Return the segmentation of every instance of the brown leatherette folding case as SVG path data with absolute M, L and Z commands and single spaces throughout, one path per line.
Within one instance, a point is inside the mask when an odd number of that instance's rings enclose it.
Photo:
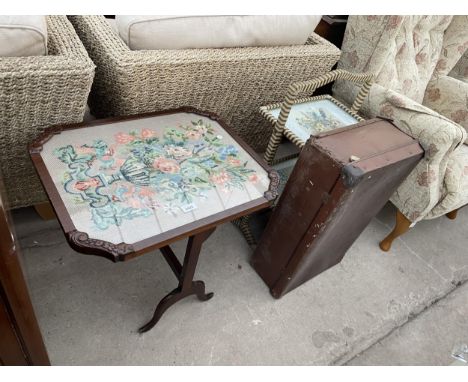
M 278 298 L 341 261 L 349 248 L 423 156 L 423 150 L 417 141 L 401 131 L 391 122 L 378 118 L 309 138 L 305 145 L 280 199 L 259 242 L 251 261 L 253 267 L 269 287 L 273 297 Z

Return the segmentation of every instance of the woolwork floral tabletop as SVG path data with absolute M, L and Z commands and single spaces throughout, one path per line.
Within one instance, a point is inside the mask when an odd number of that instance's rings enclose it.
M 262 197 L 269 187 L 270 180 L 266 171 L 214 120 L 194 113 L 177 113 L 115 122 L 78 129 L 66 130 L 54 136 L 44 144 L 41 156 L 76 229 L 94 238 L 112 243 L 134 243 Z

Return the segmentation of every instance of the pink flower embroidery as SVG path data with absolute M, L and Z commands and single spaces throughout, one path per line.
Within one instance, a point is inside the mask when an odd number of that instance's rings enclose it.
M 152 137 L 156 135 L 156 132 L 153 131 L 149 129 L 143 129 L 141 133 L 142 137 L 145 139 L 151 138 Z
M 188 139 L 194 140 L 198 140 L 202 137 L 202 133 L 196 130 L 190 130 L 185 133 L 185 134 Z
M 463 109 L 459 109 L 454 112 L 451 113 L 451 118 L 454 122 L 459 123 L 460 123 L 467 119 L 468 115 L 468 111 Z
M 241 161 L 239 159 L 232 157 L 228 157 L 228 163 L 234 166 L 239 166 L 241 165 Z
M 126 203 L 130 206 L 134 208 L 140 208 L 144 207 L 140 200 L 139 200 L 135 198 L 130 198 L 126 200 Z
M 100 183 L 98 179 L 92 178 L 91 179 L 84 181 L 79 181 L 75 183 L 74 188 L 80 191 L 84 191 L 91 187 L 95 187 L 99 185 Z
M 435 144 L 433 142 L 426 151 L 426 156 L 429 158 L 431 158 L 435 156 L 439 151 L 439 150 Z
M 393 115 L 393 109 L 391 105 L 387 103 L 386 103 L 382 105 L 380 109 L 380 114 L 385 117 L 391 118 Z
M 134 139 L 135 141 L 135 137 L 131 135 L 123 133 L 117 133 L 115 136 L 115 138 L 118 143 L 125 144 L 132 142 Z
M 143 197 L 150 197 L 154 195 L 155 193 L 152 189 L 145 187 L 144 187 L 139 191 L 139 195 Z
M 389 97 L 389 100 L 391 104 L 397 107 L 405 107 L 406 105 L 406 103 L 405 98 L 402 97 L 398 95 L 393 95 Z
M 249 179 L 249 181 L 253 183 L 257 183 L 258 179 L 258 178 L 257 174 L 251 174 L 248 179 Z
M 439 59 L 439 61 L 437 63 L 435 70 L 439 72 L 442 71 L 444 71 L 446 69 L 447 63 L 445 59 Z
M 397 57 L 401 57 L 404 53 L 405 55 L 406 49 L 406 42 L 404 42 L 398 50 L 396 56 Z
M 415 60 L 416 64 L 419 66 L 427 60 L 427 54 L 423 52 L 420 52 L 416 55 Z
M 345 53 L 345 56 L 351 66 L 351 67 L 355 68 L 357 65 L 359 61 L 359 58 L 356 51 L 354 50 L 355 51 Z
M 468 166 L 465 166 L 464 168 L 464 172 L 463 170 L 464 175 L 468 176 Z
M 223 185 L 229 181 L 230 179 L 229 174 L 224 171 L 219 172 L 221 173 L 211 175 L 210 179 L 211 179 L 212 182 L 217 185 Z
M 119 167 L 121 167 L 125 162 L 125 160 L 123 159 L 119 159 L 121 158 L 115 160 L 115 165 Z
M 154 168 L 160 170 L 161 172 L 168 173 L 173 173 L 171 174 L 177 173 L 180 171 L 180 167 L 178 163 L 174 160 L 165 158 L 158 158 L 154 160 L 153 165 Z
M 427 187 L 436 180 L 436 175 L 434 171 L 434 170 L 431 169 L 431 170 L 427 172 L 428 171 L 422 172 L 422 173 L 418 175 L 417 180 L 418 184 L 423 187 Z
M 431 102 L 434 102 L 440 99 L 441 95 L 440 93 L 440 89 L 438 88 L 431 88 L 427 90 L 427 94 L 428 98 Z
M 412 80 L 410 79 L 405 79 L 403 82 L 403 92 L 406 94 L 411 90 L 412 86 Z
M 400 23 L 402 19 L 402 16 L 390 16 L 388 23 L 388 28 L 390 29 L 394 29 L 399 26 Z

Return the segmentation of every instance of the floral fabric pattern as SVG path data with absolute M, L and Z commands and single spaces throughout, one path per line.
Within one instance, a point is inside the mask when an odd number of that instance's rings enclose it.
M 464 127 L 468 132 L 468 83 L 449 76 L 443 76 L 435 80 L 430 82 L 426 91 L 426 95 L 423 104 Z M 468 145 L 468 140 L 464 142 Z
M 447 165 L 444 181 L 445 185 L 444 196 L 440 203 L 433 208 L 429 214 L 429 218 L 437 217 L 468 204 L 468 145 L 462 145 L 459 149 L 453 152 L 450 156 Z
M 451 70 L 463 53 L 458 50 L 467 42 L 466 27 L 462 24 L 468 22 L 468 17 L 464 16 L 370 16 L 350 16 L 342 47 L 342 55 L 338 67 L 356 72 L 372 72 L 376 75 L 375 82 L 403 94 L 417 102 L 422 102 L 427 85 L 435 73 L 446 74 Z M 345 95 L 345 90 L 337 90 L 345 82 L 338 82 L 334 90 Z M 345 99 L 350 104 L 351 99 Z
M 378 115 L 389 118 L 404 132 L 417 139 L 425 151 L 424 157 L 392 196 L 391 200 L 406 217 L 414 222 L 424 219 L 434 218 L 450 211 L 440 212 L 436 215 L 435 207 L 443 205 L 447 194 L 445 179 L 448 163 L 462 145 L 463 141 L 467 139 L 467 133 L 462 127 L 449 119 L 424 106 L 404 96 L 389 89 L 385 89 L 378 85 L 374 85 L 371 89 L 369 97 L 364 105 L 368 115 L 373 117 Z M 465 200 L 467 196 L 465 190 L 458 190 L 463 191 L 458 194 L 459 200 Z
M 62 182 L 65 191 L 75 196 L 75 203 L 89 205 L 95 226 L 102 231 L 114 225 L 120 226 L 123 221 L 153 215 L 155 209 L 174 216 L 181 212 L 186 213 L 195 207 L 193 203 L 197 198 L 206 198 L 206 191 L 216 189 L 223 193 L 233 189 L 244 189 L 247 182 L 254 184 L 257 180 L 257 173 L 248 166 L 247 161 L 241 159 L 238 148 L 232 144 L 224 144 L 222 136 L 217 134 L 211 125 L 200 119 L 188 125 L 156 131 L 148 128 L 116 133 L 112 142 L 96 139 L 87 144 L 62 146 L 54 149 L 54 155 L 67 166 Z
M 419 141 L 425 151 L 425 156 L 390 199 L 401 212 L 413 222 L 442 215 L 468 202 L 468 189 L 458 186 L 455 180 L 449 181 L 450 172 L 460 174 L 462 170 L 452 170 L 462 165 L 454 163 L 462 158 L 458 153 L 466 147 L 463 142 L 467 140 L 466 124 L 466 83 L 446 75 L 456 73 L 458 78 L 464 70 L 462 63 L 457 64 L 468 48 L 468 16 L 350 16 L 342 47 L 342 55 L 337 68 L 356 72 L 373 72 L 376 76 L 376 80 L 363 104 L 361 111 L 366 117 L 384 116 L 392 119 L 399 128 Z M 348 104 L 352 103 L 359 89 L 356 85 L 345 81 L 337 81 L 333 88 L 334 96 Z

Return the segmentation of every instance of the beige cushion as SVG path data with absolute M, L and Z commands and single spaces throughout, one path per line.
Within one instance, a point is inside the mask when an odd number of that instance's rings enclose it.
M 304 44 L 313 31 L 320 20 L 320 16 L 307 16 L 116 16 L 116 24 L 121 37 L 131 49 L 136 50 L 203 48 L 222 48 L 233 47 L 293 45 Z
M 45 16 L 0 16 L 0 56 L 15 56 L 13 57 L 47 55 L 47 22 Z

